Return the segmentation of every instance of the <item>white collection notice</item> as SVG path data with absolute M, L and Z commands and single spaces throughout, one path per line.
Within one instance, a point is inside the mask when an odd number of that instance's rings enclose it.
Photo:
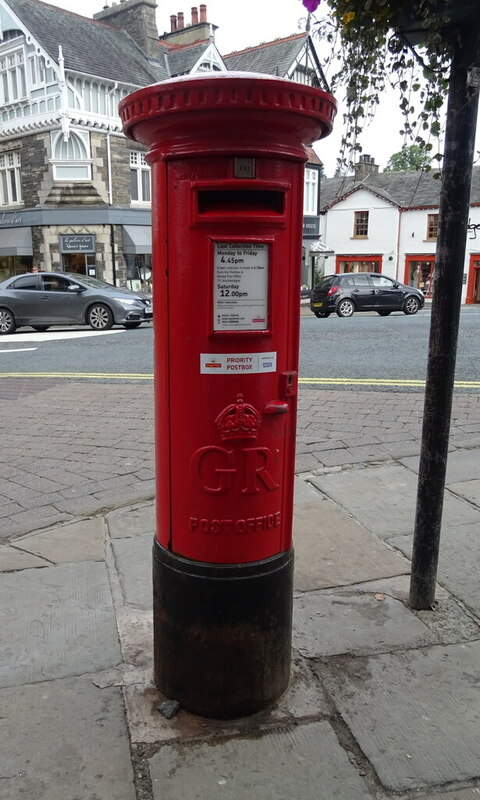
M 245 330 L 266 330 L 268 325 L 268 245 L 253 243 L 216 243 L 215 244 L 214 267 L 214 331 Z

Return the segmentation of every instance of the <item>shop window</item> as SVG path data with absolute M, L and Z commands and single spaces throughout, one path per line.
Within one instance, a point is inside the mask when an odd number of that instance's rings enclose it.
M 137 151 L 130 151 L 130 166 L 131 188 L 131 201 L 137 203 L 149 203 L 151 199 L 150 182 L 150 168 L 147 163 L 144 153 Z
M 354 227 L 353 238 L 364 238 L 368 237 L 369 211 L 358 211 L 354 213 Z
M 439 214 L 428 214 L 427 217 L 427 237 L 426 235 L 427 240 L 436 240 L 438 235 L 438 220 Z
M 52 148 L 53 156 L 52 160 L 54 181 L 86 181 L 91 180 L 91 160 L 89 157 L 89 136 L 87 132 L 77 132 L 71 131 L 66 140 L 62 131 L 58 131 L 52 135 Z
M 307 216 L 316 216 L 318 213 L 318 197 L 319 175 L 319 170 L 314 168 L 307 167 L 305 170 L 304 189 L 304 206 L 303 213 Z
M 345 257 L 337 257 L 337 267 L 336 271 L 342 273 L 351 273 L 372 272 L 381 273 L 382 261 L 381 256 L 369 259 L 365 258 L 351 258 L 345 259 Z
M 7 152 L 0 155 L 0 206 L 6 206 L 18 204 L 22 203 L 21 193 L 20 170 L 20 156 L 18 152 Z
M 410 259 L 408 262 L 408 284 L 419 289 L 427 296 L 431 296 L 433 283 L 434 259 L 429 260 L 420 260 Z
M 144 254 L 130 255 L 126 255 L 126 271 L 127 285 L 130 290 L 152 292 L 152 263 L 150 254 Z

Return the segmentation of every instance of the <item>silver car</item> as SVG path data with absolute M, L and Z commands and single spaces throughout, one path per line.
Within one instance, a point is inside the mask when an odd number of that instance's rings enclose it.
M 69 273 L 40 272 L 19 275 L 8 279 L 0 283 L 0 335 L 12 334 L 19 326 L 30 326 L 39 331 L 44 331 L 53 325 L 78 325 L 87 324 L 96 331 L 107 330 L 114 324 L 122 325 L 126 328 L 136 328 L 144 322 L 151 321 L 153 316 L 152 298 L 146 294 L 139 293 L 115 286 L 97 278 Z

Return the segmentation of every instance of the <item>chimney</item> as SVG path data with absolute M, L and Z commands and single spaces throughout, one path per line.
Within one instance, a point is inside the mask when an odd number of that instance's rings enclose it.
M 94 14 L 93 19 L 101 21 L 109 25 L 113 25 L 127 32 L 147 57 L 159 58 L 161 54 L 155 12 L 157 7 L 156 0 L 122 0 L 118 3 L 112 0 L 110 8 L 106 3 L 102 11 Z
M 170 18 L 171 28 L 171 32 L 177 30 L 177 16 L 175 15 L 171 15 Z
M 370 175 L 378 174 L 379 170 L 379 166 L 375 164 L 374 158 L 366 154 L 361 154 L 358 162 L 355 166 L 355 182 L 359 182 L 365 180 Z
M 205 3 L 201 5 L 191 7 L 191 24 L 185 21 L 185 16 L 183 12 L 179 12 L 175 15 L 171 15 L 171 31 L 163 33 L 160 39 L 160 43 L 167 43 L 182 46 L 195 44 L 201 42 L 214 41 L 214 33 L 218 27 L 207 22 L 207 7 Z M 127 4 L 137 2 L 150 2 L 155 3 L 155 0 L 126 0 Z

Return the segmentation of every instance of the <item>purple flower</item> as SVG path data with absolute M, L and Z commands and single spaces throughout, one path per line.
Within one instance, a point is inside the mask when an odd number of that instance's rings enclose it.
M 303 4 L 305 7 L 309 12 L 313 12 L 317 9 L 320 4 L 321 0 L 303 0 Z

